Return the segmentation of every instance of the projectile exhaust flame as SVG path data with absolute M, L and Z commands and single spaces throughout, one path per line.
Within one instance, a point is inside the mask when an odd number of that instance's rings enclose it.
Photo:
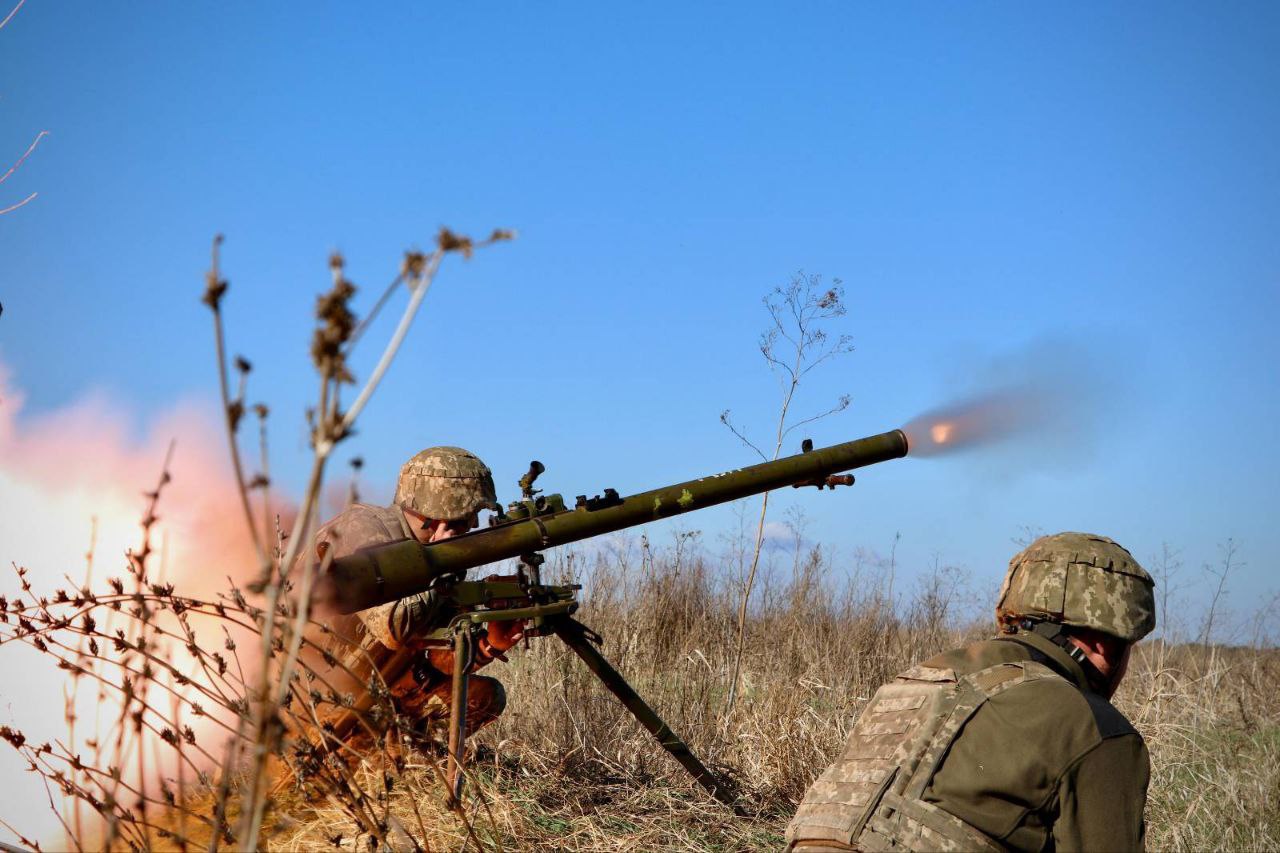
M 1108 442 L 1137 427 L 1144 413 L 1133 405 L 1142 396 L 1132 369 L 1140 363 L 1139 355 L 1115 346 L 1099 350 L 1092 339 L 1077 337 L 1044 337 L 986 360 L 960 354 L 953 367 L 955 376 L 965 383 L 958 398 L 947 404 L 921 414 L 903 428 L 909 443 L 909 456 L 917 457 L 974 452 L 999 443 L 999 459 L 984 459 L 982 471 L 1017 476 L 1033 470 L 1074 469 L 1087 463 L 1106 435 Z
M 919 457 L 960 451 L 1028 433 L 1048 422 L 1051 409 L 1047 395 L 1032 388 L 1022 387 L 990 392 L 925 412 L 902 428 L 908 437 L 909 455 Z

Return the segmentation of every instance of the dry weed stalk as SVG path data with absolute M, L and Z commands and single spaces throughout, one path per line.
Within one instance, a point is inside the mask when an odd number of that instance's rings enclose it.
M 26 150 L 10 167 L 0 178 L 0 185 L 8 180 L 23 164 L 38 146 L 43 138 L 48 135 L 48 130 L 40 130 Z M 39 196 L 37 192 L 32 192 L 24 199 L 0 209 L 0 215 L 7 214 L 24 206 Z M 16 4 L 0 22 L 0 31 L 7 26 L 27 0 L 19 0 Z
M 796 421 L 789 420 L 793 400 L 802 382 L 810 372 L 824 363 L 852 352 L 852 339 L 846 335 L 830 338 L 822 323 L 845 315 L 844 292 L 839 279 L 835 279 L 830 287 L 823 287 L 820 275 L 807 275 L 802 272 L 794 275 L 787 288 L 777 288 L 762 300 L 773 323 L 760 337 L 759 349 L 779 383 L 780 400 L 770 456 L 752 441 L 731 421 L 729 410 L 723 411 L 719 419 L 738 439 L 764 461 L 777 460 L 788 435 L 797 428 L 845 410 L 851 401 L 848 394 L 841 396 L 832 408 Z M 731 708 L 737 695 L 747 614 L 761 556 L 770 495 L 766 492 L 762 497 L 754 544 L 738 608 L 738 633 L 735 641 L 728 704 Z
M 432 253 L 409 252 L 388 291 L 403 284 L 411 294 L 399 322 L 372 373 L 348 408 L 341 408 L 341 386 L 355 383 L 347 364 L 358 325 L 349 304 L 356 287 L 344 276 L 345 260 L 336 253 L 329 258 L 333 287 L 318 300 L 316 310 L 318 325 L 312 339 L 311 356 L 320 378 L 319 401 L 310 415 L 313 456 L 311 470 L 298 515 L 285 552 L 264 578 L 268 624 L 262 634 L 258 681 L 253 694 L 254 717 L 247 741 L 253 745 L 248 785 L 238 836 L 247 849 L 256 847 L 267 802 L 267 788 L 271 757 L 279 752 L 285 730 L 279 712 L 291 691 L 309 617 L 311 593 L 318 566 L 312 554 L 299 561 L 302 543 L 311 541 L 326 465 L 335 446 L 351 434 L 353 425 L 395 358 L 446 254 L 456 252 L 469 257 L 475 248 L 512 238 L 512 233 L 496 229 L 486 241 L 478 243 L 441 228 Z M 261 555 L 262 550 L 249 507 L 248 489 L 237 461 L 235 428 L 243 397 L 227 401 L 223 347 L 219 346 L 219 363 L 236 476 L 250 532 Z M 215 240 L 215 258 L 206 299 L 217 319 L 219 298 L 226 286 L 217 273 Z M 282 607 L 281 599 L 296 586 L 296 595 Z M 378 831 L 378 840 L 385 843 L 384 831 Z M 290 577 L 300 567 L 301 579 Z
M 158 837 L 185 849 L 193 842 L 190 832 L 170 826 L 175 813 L 179 824 L 194 820 L 210 838 L 209 847 L 236 840 L 223 821 L 238 774 L 234 763 L 209 742 L 220 735 L 235 736 L 250 716 L 248 681 L 235 637 L 259 635 L 266 623 L 263 611 L 249 604 L 238 588 L 214 602 L 179 596 L 170 585 L 149 582 L 143 559 L 133 561 L 136 588 L 130 593 L 119 578 L 108 579 L 106 594 L 71 587 L 54 590 L 51 599 L 0 601 L 5 608 L 0 643 L 20 641 L 55 659 L 58 668 L 92 681 L 121 700 L 116 724 L 98 736 L 115 739 L 109 761 L 86 761 L 70 743 L 31 745 L 22 734 L 5 726 L 0 735 L 26 756 L 34 770 L 103 818 L 103 830 L 88 837 L 68 826 L 67 836 L 75 846 L 150 848 Z M 354 677 L 327 648 L 312 647 L 322 665 L 307 665 L 280 711 L 290 731 L 322 737 L 325 710 L 349 708 L 351 700 L 337 676 Z M 318 794 L 338 798 L 350 775 L 343 761 L 322 761 L 341 747 L 332 743 L 327 750 L 300 740 L 294 753 L 280 758 Z M 222 766 L 221 789 L 210 815 L 202 802 L 214 788 L 207 772 Z M 225 653 L 209 649 L 210 623 L 225 629 Z M 117 614 L 127 625 L 113 631 L 97 622 L 104 612 Z M 389 722 L 365 721 L 376 732 L 397 724 L 392 711 L 382 708 Z M 352 818 L 361 824 L 376 825 L 376 816 L 357 811 Z M 17 572 L 24 594 L 34 595 L 23 568 Z M 188 772 L 201 782 L 193 793 L 185 790 Z M 167 772 L 177 772 L 177 791 L 164 779 Z M 129 762 L 136 762 L 136 772 L 127 778 Z M 187 719 L 199 719 L 198 730 Z
M 0 643 L 21 642 L 48 656 L 75 681 L 87 679 L 120 702 L 118 718 L 86 744 L 96 755 L 87 761 L 75 741 L 33 744 L 17 729 L 0 727 L 0 736 L 23 755 L 51 792 L 55 789 L 77 804 L 73 822 L 62 821 L 68 843 L 76 847 L 150 849 L 156 846 L 257 849 L 262 846 L 270 774 L 278 769 L 294 780 L 294 796 L 328 802 L 375 848 L 422 849 L 386 804 L 404 766 L 408 729 L 392 704 L 389 690 L 360 648 L 309 617 L 310 591 L 321 564 L 302 547 L 312 536 L 326 464 L 336 446 L 346 438 L 397 353 L 445 255 L 462 253 L 514 236 L 503 230 L 478 243 L 442 228 L 431 253 L 409 252 L 389 291 L 404 285 L 409 302 L 373 373 L 348 408 L 341 405 L 341 386 L 355 381 L 346 364 L 359 329 L 349 304 L 356 288 L 344 277 L 341 257 L 331 257 L 332 288 L 319 298 L 312 356 L 320 379 L 318 406 L 310 412 L 313 458 L 306 492 L 292 530 L 267 547 L 271 521 L 265 423 L 268 407 L 256 403 L 262 472 L 247 480 L 237 444 L 251 364 L 243 356 L 234 359 L 240 386 L 231 397 L 220 304 L 228 286 L 219 271 L 220 237 L 216 239 L 203 300 L 213 313 L 217 360 L 229 444 L 241 507 L 258 560 L 255 605 L 235 583 L 214 601 L 187 597 L 151 576 L 152 534 L 164 486 L 171 480 L 168 457 L 142 516 L 142 546 L 128 555 L 129 583 L 110 577 L 103 592 L 70 583 L 42 597 L 33 589 L 25 568 L 14 566 L 23 595 L 11 602 L 0 596 Z M 356 756 L 329 730 L 332 718 L 354 706 L 354 691 L 368 690 L 375 702 L 356 720 L 370 739 L 388 747 Z M 78 818 L 80 803 L 99 816 L 102 825 L 87 831 Z M 261 490 L 262 523 L 259 529 L 249 494 Z M 459 807 L 457 817 L 470 835 L 470 815 Z M 212 650 L 212 634 L 223 636 L 223 651 Z M 13 830 L 22 843 L 38 850 L 38 843 Z M 415 821 L 422 836 L 427 835 L 419 814 Z

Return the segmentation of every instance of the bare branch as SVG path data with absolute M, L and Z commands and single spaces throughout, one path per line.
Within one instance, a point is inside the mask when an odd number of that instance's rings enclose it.
M 32 192 L 30 195 L 21 201 L 0 210 L 0 216 L 16 210 L 24 206 L 39 196 L 37 192 Z
M 16 14 L 26 1 L 27 0 L 19 0 L 13 8 L 8 14 L 0 23 L 0 29 L 4 28 Z
M 444 249 L 438 249 L 419 264 L 409 269 L 411 297 L 398 325 L 368 380 L 342 419 L 339 436 L 347 433 L 377 387 L 398 351 L 433 281 L 435 273 L 444 255 Z
M 787 377 L 783 381 L 783 387 L 789 382 L 795 382 L 798 378 L 792 366 L 784 362 L 773 356 L 771 347 L 767 346 L 762 343 L 760 350 L 772 370 L 780 371 Z
M 1201 645 L 1207 649 L 1211 642 L 1215 619 L 1222 599 L 1226 590 L 1226 584 L 1231 571 L 1244 565 L 1235 560 L 1239 547 L 1233 538 L 1228 538 L 1219 548 L 1221 555 L 1219 567 L 1215 568 L 1207 564 L 1202 568 L 1206 573 L 1216 578 L 1217 583 L 1211 596 L 1207 613 L 1204 619 L 1201 636 Z
M 352 334 L 347 346 L 348 353 L 354 348 L 364 333 L 397 288 L 404 282 L 405 276 L 403 270 L 388 285 L 365 317 L 360 322 Z
M 828 346 L 827 331 L 816 324 L 820 321 L 841 316 L 845 313 L 842 288 L 838 279 L 824 292 L 818 293 L 822 277 L 801 271 L 794 274 L 785 288 L 777 287 L 762 300 L 769 314 L 772 326 L 761 335 L 759 348 L 773 374 L 778 378 L 781 397 L 777 414 L 773 459 L 777 459 L 787 435 L 796 428 L 844 410 L 849 406 L 849 395 L 842 396 L 833 408 L 793 423 L 790 419 L 790 411 L 802 378 L 820 364 L 852 350 L 851 339 L 844 334 Z M 748 608 L 759 566 L 770 497 L 766 492 L 762 500 L 753 549 L 737 614 L 737 633 L 727 701 L 728 710 L 733 710 L 739 684 Z M 770 458 L 747 439 L 729 420 L 727 409 L 721 416 L 721 421 L 745 444 L 766 461 Z M 777 352 L 778 340 L 785 340 L 792 348 L 785 358 Z
M 724 410 L 720 417 L 720 421 L 745 445 L 761 457 L 762 461 L 767 461 L 768 457 L 742 433 L 734 426 L 730 419 L 730 410 Z
M 42 130 L 37 135 L 28 148 L 0 179 L 0 183 L 2 183 L 15 173 L 36 148 L 42 139 L 50 133 L 46 130 Z
M 217 368 L 228 442 L 237 489 L 249 534 L 259 562 L 260 572 L 265 575 L 271 569 L 254 520 L 236 434 L 240 414 L 243 410 L 243 400 L 233 401 L 230 396 L 224 334 L 220 304 L 229 284 L 221 278 L 219 263 L 223 235 L 217 234 L 212 241 L 210 268 L 206 276 L 206 288 L 202 301 L 210 308 L 213 315 Z
M 769 312 L 775 326 L 774 332 L 784 339 L 794 347 L 798 347 L 800 345 L 798 341 L 792 338 L 790 333 L 783 322 L 780 312 L 781 308 L 767 298 L 763 301 Z
M 842 335 L 834 344 L 822 352 L 819 356 L 808 363 L 800 372 L 800 376 L 803 376 L 819 365 L 840 356 L 852 353 L 854 349 L 851 336 Z
M 808 417 L 789 425 L 783 433 L 784 437 L 794 430 L 804 425 L 824 418 L 843 411 L 848 408 L 851 401 L 850 396 L 846 394 L 841 396 L 835 406 L 821 413 Z
M 120 714 L 85 744 L 97 752 L 92 765 L 81 761 L 74 736 L 56 747 L 25 745 L 25 735 L 3 726 L 3 738 L 27 757 L 49 792 L 59 791 L 79 808 L 86 803 L 106 821 L 98 846 L 150 849 L 160 837 L 184 849 L 196 842 L 186 836 L 188 816 L 213 830 L 209 850 L 224 844 L 251 850 L 260 845 L 269 773 L 280 764 L 292 771 L 304 795 L 325 797 L 342 810 L 375 847 L 406 840 L 404 827 L 391 813 L 392 764 L 384 751 L 373 790 L 350 760 L 377 774 L 378 762 L 354 753 L 335 736 L 320 712 L 327 706 L 349 713 L 349 678 L 366 683 L 376 704 L 354 715 L 356 727 L 403 744 L 409 731 L 380 672 L 356 673 L 350 657 L 336 657 L 325 644 L 353 642 L 309 618 L 310 586 L 329 560 L 303 559 L 314 526 L 326 461 L 364 402 L 344 414 L 337 399 L 354 316 L 331 301 L 321 320 L 337 350 L 325 349 L 320 364 L 320 404 L 313 419 L 313 472 L 287 546 L 283 534 L 267 567 L 264 608 L 249 604 L 234 583 L 227 594 L 208 602 L 174 595 L 173 585 L 147 578 L 158 500 L 168 479 L 169 455 L 144 511 L 142 544 L 128 555 L 132 590 L 119 577 L 105 580 L 112 592 L 100 596 L 71 580 L 45 598 L 33 590 L 25 568 L 15 566 L 23 596 L 11 602 L 0 596 L 0 646 L 19 641 L 46 655 L 74 680 L 88 679 Z M 257 404 L 262 472 L 246 485 L 239 466 L 235 426 L 244 413 L 249 361 L 235 358 L 240 388 L 232 390 L 219 306 L 228 285 L 219 276 L 216 241 L 204 301 L 214 311 L 218 362 L 226 422 L 243 498 L 250 489 L 262 489 L 264 529 L 269 521 L 269 471 L 266 450 L 266 406 Z M 444 253 L 463 253 L 511 236 L 499 230 L 484 242 L 442 231 L 433 261 L 423 255 L 405 271 L 418 285 L 408 313 L 416 309 Z M 230 735 L 219 787 L 192 760 L 220 764 L 186 720 L 201 716 Z M 167 748 L 177 757 L 177 797 L 170 777 L 157 777 L 150 765 Z M 471 822 L 479 803 L 451 805 L 473 845 L 483 846 Z M 212 651 L 199 620 L 218 618 L 228 653 Z M 258 660 L 242 662 L 233 625 L 250 633 Z M 344 301 L 351 287 L 335 269 L 334 299 Z M 196 809 L 186 799 L 188 772 L 197 774 Z M 65 822 L 69 845 L 80 834 L 78 817 L 74 829 Z M 231 805 L 239 811 L 235 832 L 227 824 Z M 312 628 L 324 632 L 324 645 L 307 638 Z M 427 765 L 442 783 L 441 767 L 429 759 Z M 376 374 L 362 391 L 365 401 L 376 383 Z M 105 608 L 105 629 L 92 613 Z M 113 630 L 112 618 L 119 615 L 127 624 Z M 347 648 L 359 654 L 371 666 L 366 650 Z M 313 651 L 324 658 L 322 669 L 311 656 Z M 418 815 L 418 828 L 426 838 L 426 825 Z

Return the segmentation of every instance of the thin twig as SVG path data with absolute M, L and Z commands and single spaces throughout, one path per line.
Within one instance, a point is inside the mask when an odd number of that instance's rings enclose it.
M 338 432 L 340 436 L 347 433 L 377 387 L 398 351 L 433 281 L 435 273 L 445 252 L 437 248 L 427 259 L 421 271 L 414 275 L 411 281 L 411 298 L 396 329 L 368 380 L 344 416 Z
M 270 488 L 271 484 L 269 463 L 268 444 L 267 419 L 269 410 L 265 404 L 259 403 L 253 407 L 259 423 L 259 441 L 261 473 L 259 483 L 262 494 L 263 525 L 262 534 L 265 541 L 268 531 L 272 529 L 271 521 L 272 517 L 270 501 Z
M 0 183 L 4 182 L 17 171 L 25 161 L 34 151 L 42 139 L 50 133 L 46 130 L 42 130 L 37 135 L 28 148 L 8 170 L 3 176 L 0 176 Z M 10 18 L 17 11 L 16 7 L 10 14 Z M 31 197 L 35 196 L 34 192 Z
M 38 196 L 38 192 L 32 192 L 28 197 L 19 202 L 2 209 L 0 209 L 0 216 L 16 210 L 24 206 L 33 200 Z
M 233 409 L 233 402 L 230 397 L 223 326 L 220 306 L 221 298 L 226 289 L 226 282 L 221 279 L 219 265 L 220 247 L 224 237 L 220 234 L 214 237 L 211 250 L 211 265 L 208 273 L 204 300 L 213 313 L 217 368 L 225 423 L 234 476 L 250 538 L 258 558 L 261 573 L 265 575 L 270 568 L 265 551 L 259 539 L 251 507 L 236 435 L 238 418 Z
M 842 316 L 845 310 L 841 302 L 843 292 L 838 283 L 821 296 L 813 291 L 820 279 L 800 273 L 796 275 L 786 289 L 778 288 L 763 300 L 773 325 L 761 336 L 759 349 L 773 373 L 777 375 L 782 395 L 777 419 L 772 457 L 768 457 L 728 420 L 728 410 L 721 414 L 721 422 L 763 459 L 779 457 L 784 439 L 793 429 L 844 410 L 850 399 L 844 396 L 828 411 L 788 425 L 788 415 L 802 378 L 818 364 L 851 350 L 846 335 L 809 362 L 811 348 L 822 346 L 827 337 L 824 330 L 813 325 L 818 320 Z M 732 711 L 738 693 L 748 610 L 757 575 L 763 544 L 770 495 L 767 491 L 762 498 L 751 558 L 738 608 L 736 637 L 725 714 Z M 779 337 L 791 344 L 792 363 L 784 362 L 774 351 Z
M 355 328 L 348 343 L 348 350 L 353 349 L 394 292 L 405 281 L 405 272 L 400 272 L 388 285 L 370 310 Z
M 720 417 L 721 422 L 746 446 L 757 454 L 763 461 L 767 461 L 768 457 L 753 443 L 731 422 L 729 410 L 724 410 Z
M 10 21 L 18 11 L 24 4 L 27 0 L 18 0 L 17 3 L 4 19 L 0 23 L 0 29 L 3 29 Z

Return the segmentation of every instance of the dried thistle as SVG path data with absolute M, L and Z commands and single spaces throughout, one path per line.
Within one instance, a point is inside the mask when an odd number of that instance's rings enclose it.
M 424 253 L 417 251 L 407 251 L 404 256 L 401 267 L 401 277 L 418 277 L 424 272 L 426 265 L 427 257 Z
M 339 275 L 330 290 L 318 298 L 315 312 L 319 324 L 313 335 L 311 353 L 313 362 L 322 375 L 331 376 L 341 383 L 353 383 L 354 378 L 347 369 L 344 348 L 356 326 L 356 319 L 348 304 L 357 290 L 350 281 Z
M 314 649 L 301 631 L 309 624 L 305 604 L 306 578 L 294 597 L 292 579 L 271 573 L 267 606 L 253 607 L 233 584 L 224 601 L 178 597 L 172 584 L 148 582 L 149 533 L 158 519 L 156 505 L 168 477 L 167 465 L 159 487 L 147 493 L 143 545 L 129 554 L 128 576 L 104 581 L 110 592 L 98 597 L 87 584 L 73 594 L 70 587 L 37 596 L 24 568 L 14 567 L 27 600 L 0 598 L 0 624 L 17 623 L 0 630 L 0 642 L 22 638 L 60 669 L 98 683 L 101 699 L 114 692 L 120 703 L 115 739 L 84 739 L 98 754 L 93 760 L 46 745 L 34 749 L 16 729 L 0 732 L 49 784 L 101 815 L 107 824 L 106 848 L 148 849 L 156 838 L 178 839 L 179 847 L 190 842 L 185 830 L 156 822 L 155 806 L 203 821 L 217 837 L 250 848 L 257 846 L 264 789 L 229 784 L 231 768 L 261 771 L 261 755 L 298 755 L 299 783 L 308 796 L 328 796 L 347 810 L 358 834 L 380 847 L 388 843 L 388 797 L 393 777 L 377 773 L 362 783 L 332 749 L 332 724 L 315 713 L 325 696 L 350 709 L 356 698 L 324 674 L 335 665 L 348 679 L 355 676 L 327 650 Z M 313 355 L 332 392 L 315 411 L 314 420 L 324 442 L 316 446 L 321 465 L 333 443 L 346 433 L 397 347 L 445 251 L 469 255 L 480 244 L 445 230 L 433 254 L 407 253 L 404 264 L 413 298 L 378 372 L 345 415 L 338 405 L 335 383 L 352 381 L 344 363 L 356 324 L 349 304 L 356 288 L 341 275 L 345 264 L 338 254 L 330 259 L 335 286 L 318 301 Z M 179 767 L 190 760 L 183 749 L 217 765 L 219 760 L 202 749 L 196 731 L 179 719 L 179 713 L 225 727 L 232 716 L 233 743 L 220 765 L 228 769 L 213 808 L 191 809 L 179 776 L 178 791 L 153 777 L 149 794 L 142 768 L 142 736 L 146 734 L 148 755 L 158 747 L 178 750 Z M 248 489 L 266 489 L 269 482 L 264 456 L 262 472 L 245 483 L 236 447 L 236 428 L 246 412 L 245 383 L 253 365 L 242 355 L 230 360 L 241 381 L 238 395 L 230 397 L 219 306 L 228 286 L 217 270 L 221 236 L 215 239 L 202 301 L 213 311 L 229 441 L 246 511 Z M 225 652 L 208 651 L 187 620 L 194 617 L 223 620 L 262 639 L 266 657 L 253 668 L 243 667 L 229 632 Z M 401 725 L 384 684 L 375 686 L 375 705 L 362 715 L 382 733 Z M 233 834 L 226 821 L 228 797 L 242 796 L 242 829 Z M 330 662 L 322 673 L 297 654 L 300 646 Z M 154 698 L 157 690 L 176 699 L 172 713 L 161 712 Z M 244 668 L 264 674 L 266 690 L 246 683 Z M 102 627 L 90 612 L 105 607 L 117 623 Z M 138 760 L 139 778 L 134 788 L 121 770 Z M 301 550 L 304 537 L 297 528 L 286 538 L 292 551 Z M 189 678 L 172 658 L 190 656 Z M 386 757 L 382 766 L 404 767 L 402 756 Z M 511 233 L 495 229 L 487 242 L 510 239 Z M 210 791 L 213 785 L 201 769 L 189 767 Z M 266 404 L 251 407 L 261 422 L 269 415 Z M 339 640 L 327 626 L 314 626 L 331 641 Z M 361 458 L 350 459 L 353 472 L 362 469 Z M 298 742 L 314 742 L 305 751 L 292 749 Z M 303 529 L 310 509 L 304 500 Z M 70 631 L 71 641 L 55 639 Z M 277 562 L 293 563 L 285 554 Z
M 456 234 L 446 227 L 441 226 L 436 238 L 437 248 L 442 252 L 449 252 L 453 251 L 460 252 L 466 260 L 471 258 L 474 249 L 473 242 L 469 236 Z
M 201 301 L 215 311 L 219 310 L 222 297 L 224 296 L 229 286 L 227 281 L 219 279 L 211 272 L 207 277 L 206 289 L 202 297 Z

